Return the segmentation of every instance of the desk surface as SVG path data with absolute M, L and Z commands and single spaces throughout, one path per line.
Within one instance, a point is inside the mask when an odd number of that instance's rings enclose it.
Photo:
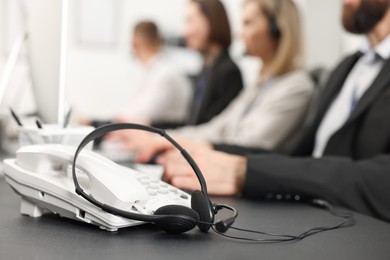
M 65 219 L 49 214 L 36 219 L 20 215 L 19 210 L 20 197 L 16 195 L 6 183 L 3 177 L 0 177 L 0 206 L 1 210 L 0 223 L 0 259 L 157 259 L 291 259 L 390 259 L 390 224 L 355 213 L 356 224 L 352 227 L 322 233 L 305 239 L 299 242 L 291 242 L 279 244 L 265 244 L 238 242 L 227 239 L 214 233 L 204 234 L 196 230 L 180 235 L 169 235 L 160 231 L 152 225 L 146 225 L 124 229 L 118 232 L 112 233 L 100 230 L 96 227 Z M 297 234 L 315 226 L 336 224 L 340 220 L 330 215 L 325 211 L 301 204 L 261 203 L 239 199 L 218 199 L 235 207 L 241 212 L 235 225 L 265 231 L 293 234 Z

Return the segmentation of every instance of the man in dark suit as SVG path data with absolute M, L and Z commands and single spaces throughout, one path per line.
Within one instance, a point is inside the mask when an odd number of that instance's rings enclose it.
M 226 195 L 242 194 L 246 197 L 258 199 L 309 199 L 320 198 L 337 205 L 346 207 L 390 222 L 390 5 L 388 0 L 344 0 L 343 17 L 343 24 L 346 30 L 353 33 L 363 34 L 367 35 L 367 44 L 357 53 L 344 59 L 331 74 L 318 103 L 315 117 L 291 155 L 274 154 L 259 150 L 217 145 L 213 148 L 246 156 L 240 156 L 208 150 L 195 151 L 193 155 L 204 173 L 211 194 Z M 171 153 L 160 159 L 160 163 L 166 166 L 166 180 L 181 188 L 194 190 L 197 186 L 194 175 L 175 154 Z

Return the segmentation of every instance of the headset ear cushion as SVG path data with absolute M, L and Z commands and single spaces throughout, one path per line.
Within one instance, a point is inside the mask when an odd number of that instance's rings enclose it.
M 281 36 L 281 32 L 278 24 L 275 18 L 272 18 L 271 21 L 270 30 L 271 36 L 275 39 L 279 39 Z
M 157 226 L 168 233 L 177 234 L 185 232 L 190 230 L 194 228 L 199 220 L 199 216 L 197 212 L 187 207 L 179 205 L 167 205 L 157 209 L 153 215 L 161 215 L 161 218 L 154 222 Z
M 192 209 L 196 211 L 199 215 L 200 219 L 200 221 L 205 222 L 211 224 L 198 223 L 198 228 L 203 232 L 208 232 L 208 231 L 211 227 L 214 220 L 214 213 L 212 207 L 212 206 L 209 200 L 201 191 L 197 190 L 195 190 L 192 194 L 191 201 L 191 205 Z

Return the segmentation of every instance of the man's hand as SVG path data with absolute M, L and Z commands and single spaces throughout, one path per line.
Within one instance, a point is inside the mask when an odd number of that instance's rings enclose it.
M 122 142 L 124 149 L 126 150 L 135 152 L 136 155 L 134 160 L 139 163 L 146 163 L 150 161 L 155 154 L 169 150 L 174 148 L 169 142 L 160 136 L 156 134 L 151 133 L 138 130 L 120 130 L 109 134 L 106 138 L 106 140 L 111 141 L 118 141 Z
M 131 150 L 136 152 L 136 156 L 135 161 L 139 163 L 146 163 L 150 161 L 155 154 L 168 152 L 172 150 L 176 150 L 172 144 L 165 139 L 158 135 L 144 132 L 137 131 L 136 134 L 138 135 L 133 134 L 133 136 L 128 136 L 129 138 L 126 142 L 126 146 L 127 150 Z M 172 137 L 188 151 L 206 150 L 210 150 L 213 148 L 210 144 L 198 141 L 192 141 L 184 138 L 176 137 Z
M 194 152 L 191 155 L 201 170 L 206 180 L 209 195 L 222 195 L 229 196 L 241 193 L 244 184 L 246 173 L 246 157 L 235 156 L 224 153 L 218 152 L 208 149 L 199 149 Z M 164 180 L 181 189 L 193 190 L 200 189 L 200 186 L 195 173 L 179 152 L 173 151 L 166 153 L 158 159 L 158 163 L 164 166 L 165 169 Z
M 168 141 L 159 135 L 143 131 L 137 130 L 120 130 L 111 133 L 107 135 L 106 140 L 111 141 L 119 141 L 123 142 L 123 146 L 126 150 L 130 151 L 134 151 L 136 153 L 135 162 L 140 163 L 146 163 L 150 161 L 155 154 L 159 153 L 163 153 L 171 150 L 175 147 Z M 188 139 L 176 136 L 172 137 L 182 146 L 188 151 L 205 150 L 211 150 L 213 146 L 205 142 L 188 140 Z
M 131 123 L 144 125 L 149 126 L 151 125 L 151 121 L 147 119 L 140 118 L 128 116 L 122 116 L 117 118 L 112 122 L 119 123 Z

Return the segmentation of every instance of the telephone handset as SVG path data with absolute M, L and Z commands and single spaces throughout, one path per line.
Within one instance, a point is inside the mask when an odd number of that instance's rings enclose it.
M 54 212 L 63 216 L 84 221 L 88 223 L 96 224 L 105 229 L 111 230 L 142 223 L 138 221 L 125 219 L 105 212 L 91 205 L 75 193 L 71 177 L 71 166 L 76 147 L 50 144 L 26 146 L 19 149 L 16 154 L 16 159 L 5 160 L 3 170 L 7 181 L 22 197 L 21 213 L 32 216 L 39 216 L 46 211 Z M 92 151 L 83 150 L 77 161 L 77 175 L 84 190 L 98 200 L 123 210 L 132 211 L 146 214 L 154 212 L 158 207 L 174 203 L 186 206 L 190 205 L 190 196 L 186 193 L 161 181 L 132 169 L 121 166 L 102 156 Z
M 88 176 L 90 184 L 89 193 L 95 198 L 103 201 L 108 204 L 124 209 L 130 209 L 136 201 L 146 201 L 149 196 L 144 186 L 132 175 L 127 172 L 133 170 L 127 169 L 92 151 L 85 150 L 81 153 L 80 158 L 77 163 L 77 168 Z M 68 165 L 72 162 L 75 150 L 72 146 L 52 145 L 23 146 L 17 153 L 17 164 L 27 170 L 41 174 L 45 174 L 50 173 L 47 168 L 53 172 L 60 170 L 67 170 Z

